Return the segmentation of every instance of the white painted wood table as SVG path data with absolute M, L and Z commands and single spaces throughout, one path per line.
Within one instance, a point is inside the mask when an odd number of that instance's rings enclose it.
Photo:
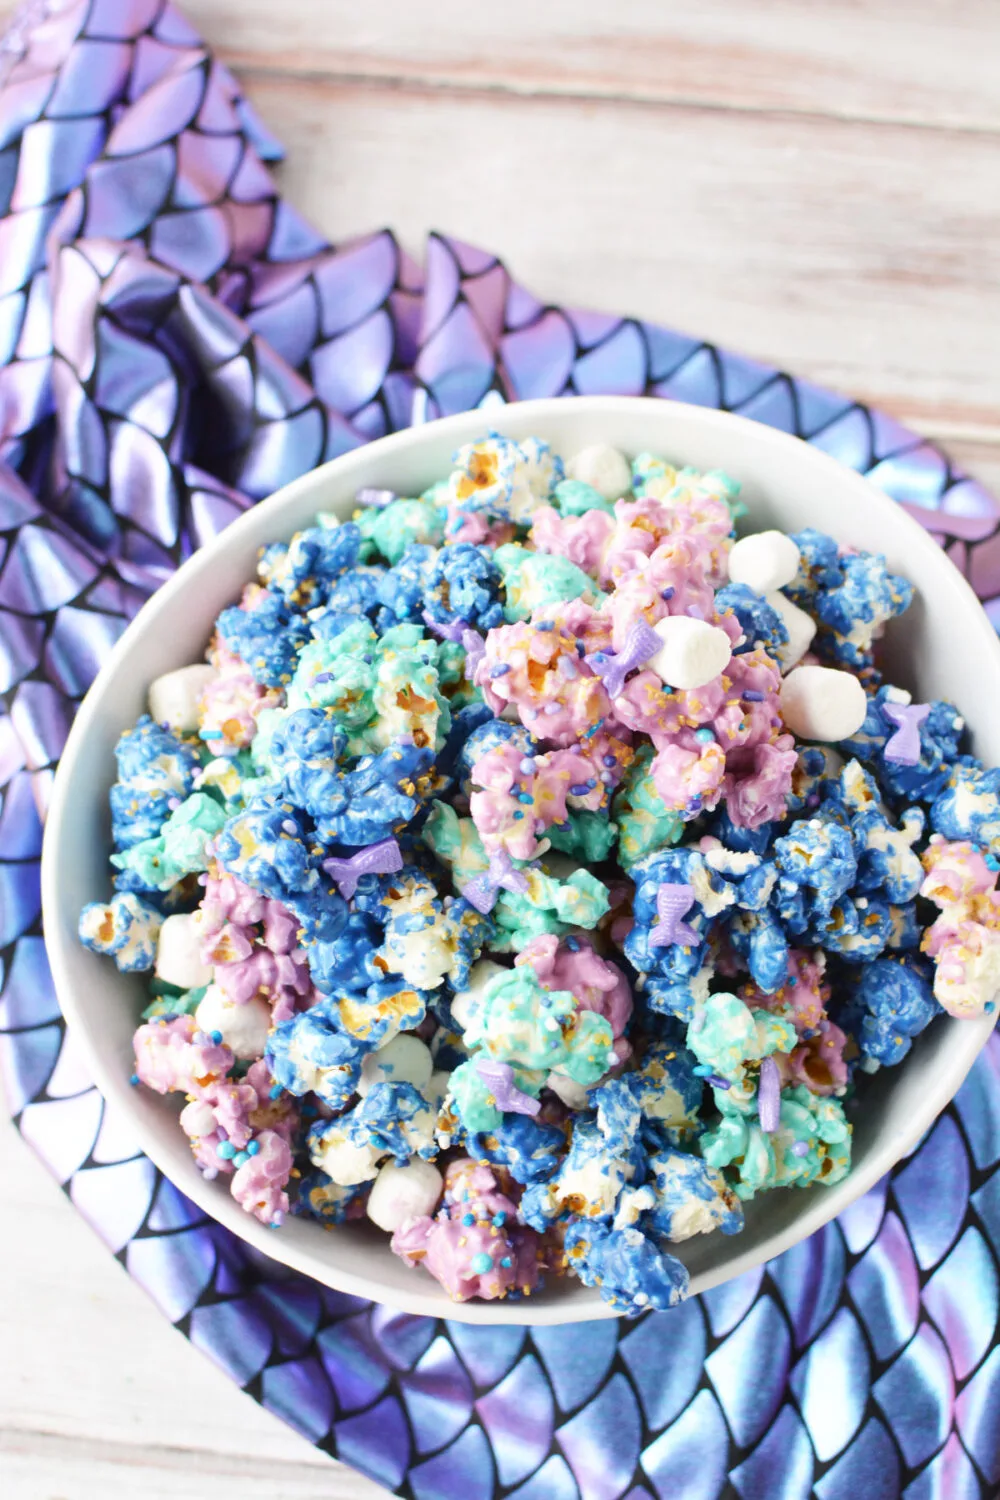
M 977 477 L 1000 488 L 1000 9 L 990 0 L 830 0 L 819 6 L 795 0 L 706 0 L 689 7 L 639 0 L 615 8 L 594 0 L 508 0 L 494 6 L 458 0 L 282 0 L 190 0 L 185 12 L 240 75 L 262 115 L 290 150 L 281 177 L 287 194 L 335 240 L 387 224 L 415 251 L 432 227 L 496 250 L 539 297 L 659 319 L 879 403 L 948 447 Z M 244 1397 L 165 1323 L 94 1238 L 6 1123 L 0 1127 L 0 1176 L 7 1208 L 0 1240 L 0 1492 L 5 1500 L 241 1500 L 372 1497 L 383 1491 L 329 1461 Z

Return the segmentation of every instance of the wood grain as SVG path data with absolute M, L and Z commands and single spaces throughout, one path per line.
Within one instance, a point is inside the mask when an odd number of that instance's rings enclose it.
M 331 1500 L 376 1500 L 385 1490 L 329 1459 L 248 1398 L 166 1322 L 77 1214 L 7 1120 L 0 1120 L 0 1174 L 6 1202 L 17 1206 L 0 1239 L 0 1493 L 4 1500 L 168 1500 L 259 1500 L 298 1500 L 321 1495 Z M 192 1487 L 194 1474 L 204 1477 L 204 1487 Z

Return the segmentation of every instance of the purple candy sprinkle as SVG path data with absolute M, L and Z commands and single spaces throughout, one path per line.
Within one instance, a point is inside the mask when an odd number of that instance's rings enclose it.
M 660 920 L 650 931 L 649 947 L 668 946 L 678 944 L 684 946 L 696 946 L 700 941 L 698 933 L 682 920 L 695 902 L 694 888 L 686 884 L 668 882 L 662 885 L 657 892 L 657 909 Z
M 777 1064 L 771 1056 L 761 1062 L 758 1091 L 758 1114 L 761 1129 L 768 1134 L 777 1131 L 780 1121 L 780 1103 L 781 1081 Z
M 791 1154 L 797 1157 L 805 1157 L 808 1153 L 810 1148 L 808 1143 L 804 1141 L 795 1141 L 790 1148 Z
M 623 650 L 617 653 L 600 651 L 585 657 L 585 661 L 602 680 L 610 697 L 617 698 L 623 690 L 627 674 L 640 667 L 663 647 L 663 639 L 643 620 L 639 620 L 629 628 Z
M 766 695 L 762 692 L 757 690 L 749 689 L 743 692 L 741 696 L 745 701 L 752 702 L 764 702 Z
M 883 754 L 886 760 L 906 766 L 916 766 L 922 757 L 919 727 L 930 712 L 930 704 L 899 704 L 885 701 L 881 706 L 881 712 L 884 718 L 897 727 L 895 732 L 886 743 Z
M 426 609 L 422 614 L 422 618 L 427 628 L 434 634 L 443 639 L 457 642 L 462 640 L 463 633 L 469 629 L 468 622 L 459 620 L 443 624 L 437 621 Z
M 356 504 L 373 508 L 383 508 L 399 498 L 396 492 L 388 489 L 373 487 L 362 487 L 356 493 L 355 500 Z
M 515 1086 L 513 1069 L 509 1063 L 495 1062 L 491 1060 L 481 1060 L 476 1062 L 476 1071 L 489 1088 L 496 1102 L 497 1107 L 502 1111 L 534 1116 L 540 1112 L 540 1102 L 523 1092 Z
M 501 888 L 514 893 L 523 894 L 528 890 L 528 879 L 514 868 L 511 858 L 504 849 L 490 855 L 488 871 L 472 880 L 463 890 L 464 898 L 483 915 L 487 915 L 495 905 Z M 515 818 L 523 815 L 515 813 Z
M 403 868 L 403 858 L 397 841 L 393 836 L 363 849 L 349 858 L 331 857 L 324 861 L 322 867 L 333 879 L 344 899 L 349 900 L 354 894 L 361 877 L 370 873 L 379 874 L 393 873 Z

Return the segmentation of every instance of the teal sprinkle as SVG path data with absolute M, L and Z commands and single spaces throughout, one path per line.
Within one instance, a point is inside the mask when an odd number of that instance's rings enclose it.
M 470 1213 L 467 1213 L 461 1217 L 463 1225 L 468 1226 L 474 1225 L 475 1221 L 474 1215 Z
M 484 1251 L 474 1256 L 470 1264 L 470 1268 L 474 1274 L 481 1275 L 488 1273 L 494 1266 L 493 1258 Z
M 258 1140 L 251 1140 L 246 1147 L 247 1154 L 250 1156 L 254 1156 L 259 1153 L 260 1148 L 260 1144 Z
M 223 1040 L 223 1034 L 218 1030 L 213 1030 L 210 1034 L 212 1042 L 219 1046 Z
M 230 1141 L 224 1140 L 217 1145 L 216 1152 L 218 1156 L 224 1160 L 231 1160 L 235 1158 L 236 1154 L 236 1150 Z
M 512 1258 L 508 1256 L 502 1258 L 500 1263 L 503 1268 L 508 1269 L 512 1267 L 513 1263 Z
M 707 744 L 715 741 L 716 737 L 714 731 L 708 727 L 703 727 L 695 732 L 695 737 L 700 743 Z
M 238 1168 L 242 1167 L 250 1159 L 248 1153 L 245 1151 L 239 1151 L 233 1158 L 234 1166 Z
M 137 1074 L 133 1074 L 130 1078 L 130 1084 L 137 1087 L 140 1082 L 139 1076 Z
M 492 1224 L 497 1227 L 503 1227 L 506 1223 L 506 1212 L 499 1212 L 492 1218 Z

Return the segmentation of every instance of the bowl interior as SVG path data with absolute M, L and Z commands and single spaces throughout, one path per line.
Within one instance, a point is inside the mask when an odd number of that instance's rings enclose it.
M 596 1293 L 575 1282 L 551 1282 L 542 1295 L 522 1303 L 452 1303 L 430 1277 L 410 1270 L 390 1252 L 386 1238 L 364 1223 L 325 1233 L 313 1222 L 292 1219 L 277 1233 L 259 1225 L 235 1205 L 222 1183 L 207 1183 L 197 1170 L 176 1121 L 179 1103 L 129 1086 L 132 1035 L 143 1000 L 142 976 L 127 976 L 78 945 L 75 926 L 81 905 L 109 892 L 109 820 L 107 808 L 115 741 L 144 709 L 147 685 L 161 672 L 202 658 L 214 618 L 253 575 L 259 546 L 289 536 L 323 508 L 348 518 L 360 485 L 378 485 L 415 495 L 447 471 L 454 448 L 493 427 L 516 438 L 537 433 L 564 454 L 599 440 L 615 444 L 631 456 L 647 449 L 702 469 L 723 468 L 742 482 L 749 529 L 820 527 L 844 542 L 881 553 L 916 586 L 915 604 L 889 631 L 885 653 L 891 677 L 921 700 L 941 696 L 955 701 L 972 726 L 974 750 L 986 761 L 1000 764 L 1000 643 L 968 585 L 928 535 L 894 503 L 822 453 L 779 432 L 728 414 L 652 399 L 590 397 L 525 403 L 454 417 L 381 440 L 309 474 L 248 512 L 179 570 L 140 613 L 108 659 L 79 711 L 56 778 L 43 853 L 44 922 L 52 969 L 63 1011 L 83 1046 L 101 1091 L 129 1119 L 145 1152 L 191 1199 L 262 1252 L 333 1287 L 415 1312 L 479 1323 L 551 1323 L 614 1316 Z M 767 1193 L 749 1206 L 742 1235 L 701 1237 L 678 1247 L 692 1274 L 692 1291 L 702 1291 L 779 1253 L 833 1217 L 909 1151 L 958 1087 L 992 1028 L 989 1021 L 940 1020 L 918 1041 L 904 1066 L 868 1080 L 864 1108 L 855 1120 L 854 1170 L 838 1187 Z

